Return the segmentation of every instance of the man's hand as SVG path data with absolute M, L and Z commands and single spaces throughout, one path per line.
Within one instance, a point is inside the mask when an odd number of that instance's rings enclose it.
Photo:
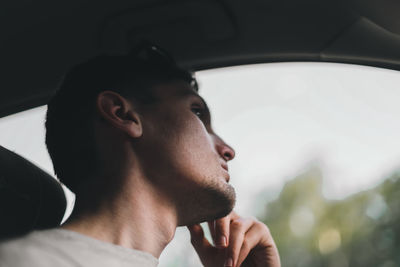
M 202 227 L 199 224 L 188 226 L 191 236 L 191 242 L 198 254 L 203 265 L 207 267 L 238 266 L 246 267 L 250 266 L 263 267 L 280 267 L 280 260 L 277 248 L 267 226 L 253 218 L 243 218 L 239 216 L 233 211 L 230 214 L 223 218 L 208 223 L 215 246 L 211 245 L 205 237 Z

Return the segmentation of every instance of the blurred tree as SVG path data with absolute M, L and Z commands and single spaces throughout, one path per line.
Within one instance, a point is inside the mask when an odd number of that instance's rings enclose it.
M 283 266 L 292 267 L 313 266 L 334 267 L 360 266 L 365 267 L 389 267 L 400 266 L 400 204 L 400 172 L 395 173 L 381 184 L 370 190 L 361 192 L 339 201 L 330 201 L 323 197 L 322 190 L 322 184 L 323 178 L 320 169 L 314 165 L 305 172 L 288 182 L 284 187 L 277 200 L 267 203 L 259 218 L 269 226 L 274 236 L 281 255 Z

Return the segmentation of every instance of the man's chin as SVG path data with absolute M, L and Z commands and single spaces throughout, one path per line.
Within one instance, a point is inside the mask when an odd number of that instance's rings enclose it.
M 228 187 L 223 190 L 216 190 L 215 188 L 209 189 L 207 193 L 207 198 L 202 194 L 205 197 L 199 198 L 195 198 L 197 200 L 191 208 L 191 213 L 187 218 L 186 222 L 182 222 L 181 226 L 182 225 L 190 225 L 218 219 L 224 217 L 230 213 L 233 209 L 235 205 L 236 197 L 234 188 L 229 184 Z
M 206 221 L 214 220 L 225 217 L 226 216 L 233 210 L 234 206 L 235 201 L 234 203 L 233 201 L 233 203 L 230 207 L 226 209 L 221 211 L 221 212 L 217 214 L 213 217 L 207 218 Z
M 211 218 L 206 219 L 207 221 L 212 220 L 218 219 L 224 217 L 230 213 L 233 209 L 235 205 L 236 199 L 236 195 L 235 191 L 233 187 L 229 185 L 230 190 L 227 192 L 226 190 L 224 193 L 224 200 L 222 201 L 220 206 L 221 210 L 219 211 Z

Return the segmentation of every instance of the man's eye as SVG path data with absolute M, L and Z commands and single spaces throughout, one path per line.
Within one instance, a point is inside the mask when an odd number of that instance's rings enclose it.
M 203 116 L 203 112 L 202 108 L 198 107 L 192 107 L 192 110 L 194 114 L 200 118 Z

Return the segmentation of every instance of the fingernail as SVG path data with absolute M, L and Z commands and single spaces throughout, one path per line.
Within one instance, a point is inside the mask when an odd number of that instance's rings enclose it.
M 233 266 L 233 262 L 232 258 L 228 258 L 228 260 L 227 258 L 224 264 L 224 267 L 227 266 Z
M 218 247 L 226 247 L 227 243 L 226 237 L 223 235 L 221 236 L 220 236 L 218 241 L 217 244 Z

